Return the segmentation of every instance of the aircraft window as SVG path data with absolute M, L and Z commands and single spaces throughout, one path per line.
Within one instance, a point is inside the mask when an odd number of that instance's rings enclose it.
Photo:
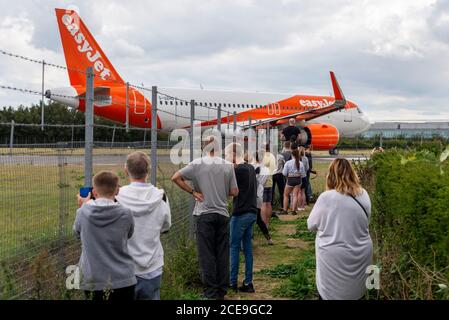
M 202 106 L 202 102 L 200 102 L 199 105 Z
M 170 101 L 170 105 L 173 105 L 173 101 Z
M 234 109 L 236 105 L 234 103 L 233 105 Z
M 359 107 L 357 107 L 357 110 L 359 114 L 362 114 L 363 113 Z
M 177 106 L 178 105 L 178 101 L 175 101 L 175 105 Z

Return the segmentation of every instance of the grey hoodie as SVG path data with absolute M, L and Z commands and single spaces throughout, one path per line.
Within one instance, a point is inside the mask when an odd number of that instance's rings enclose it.
M 119 204 L 107 199 L 98 199 L 96 200 L 91 200 L 77 210 L 74 227 L 74 232 L 77 237 L 81 239 L 82 247 L 82 251 L 79 263 L 81 278 L 80 288 L 84 290 L 98 290 L 124 288 L 135 284 L 136 280 L 134 272 L 134 263 L 128 251 L 127 243 L 129 238 L 133 235 L 134 223 L 130 210 L 125 208 Z

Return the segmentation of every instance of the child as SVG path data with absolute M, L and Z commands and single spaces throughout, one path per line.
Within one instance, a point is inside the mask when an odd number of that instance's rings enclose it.
M 112 172 L 102 171 L 93 177 L 93 194 L 95 200 L 90 199 L 91 195 L 86 198 L 82 198 L 78 195 L 78 208 L 74 225 L 74 234 L 81 239 L 82 249 L 79 263 L 81 278 L 80 288 L 85 290 L 86 297 L 95 300 L 133 300 L 136 281 L 134 274 L 134 263 L 128 252 L 127 241 L 132 236 L 134 228 L 134 221 L 130 210 L 115 202 L 114 198 L 118 191 L 118 176 Z
M 134 265 L 137 282 L 136 289 L 136 299 L 143 300 L 159 300 L 161 280 L 164 262 L 163 257 L 164 253 L 160 239 L 160 234 L 168 231 L 171 225 L 171 217 L 170 208 L 165 198 L 164 191 L 155 187 L 147 182 L 150 164 L 150 160 L 146 154 L 138 151 L 130 154 L 127 158 L 125 166 L 125 172 L 130 180 L 130 184 L 121 188 L 116 198 L 119 203 L 131 210 L 135 221 L 135 231 L 133 236 L 128 242 L 129 251 L 134 261 Z

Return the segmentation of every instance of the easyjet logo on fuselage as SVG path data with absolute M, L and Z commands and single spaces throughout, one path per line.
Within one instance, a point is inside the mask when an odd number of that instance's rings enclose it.
M 86 36 L 80 31 L 80 27 L 75 21 L 72 15 L 64 14 L 61 19 L 62 22 L 70 33 L 78 45 L 77 48 L 80 53 L 84 53 L 89 61 L 93 63 L 94 70 L 100 73 L 101 79 L 106 80 L 111 77 L 111 73 L 109 69 L 105 67 L 105 63 L 103 62 L 101 54 L 96 50 L 94 50 L 86 38 Z
M 330 106 L 333 102 L 330 101 L 326 99 L 317 100 L 301 99 L 299 102 L 301 106 L 306 107 L 325 107 Z

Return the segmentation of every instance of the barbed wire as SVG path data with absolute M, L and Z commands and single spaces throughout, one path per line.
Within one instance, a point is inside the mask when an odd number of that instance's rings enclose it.
M 87 71 L 85 70 L 67 67 L 67 66 L 58 65 L 54 63 L 47 62 L 44 60 L 39 60 L 6 51 L 2 49 L 0 49 L 0 53 L 4 55 L 19 59 L 30 62 L 34 63 L 52 67 L 63 70 L 71 71 L 87 75 Z M 122 85 L 126 85 L 126 82 L 117 80 L 108 80 L 108 82 L 112 82 L 117 83 Z M 101 78 L 100 76 L 93 73 L 92 76 Z
M 43 92 L 30 89 L 19 88 L 17 87 L 4 85 L 0 85 L 0 88 L 3 89 L 21 92 L 23 93 L 35 95 L 42 96 L 42 93 Z M 81 97 L 69 96 L 68 95 L 54 94 L 53 93 L 50 95 L 57 97 L 73 99 L 78 99 L 82 100 L 85 98 Z
M 10 52 L 0 49 L 0 53 L 4 55 L 38 64 L 45 65 L 63 70 L 67 70 L 87 74 L 87 71 L 67 67 L 48 62 L 44 60 L 39 60 Z M 30 89 L 19 88 L 14 86 L 0 85 L 0 88 L 33 95 L 40 96 L 46 95 L 44 92 Z M 228 123 L 232 113 L 230 111 L 224 110 L 218 107 L 207 106 L 206 101 L 204 104 L 194 101 L 194 105 L 198 107 L 216 111 L 216 112 L 220 111 L 227 114 L 226 123 Z M 74 96 L 52 93 L 50 92 L 50 100 L 55 97 L 78 100 L 86 100 L 85 96 Z M 127 85 L 130 87 L 150 92 L 152 92 L 152 89 L 126 82 L 113 80 L 107 80 L 123 85 Z M 158 90 L 156 94 L 164 96 L 173 100 L 182 102 L 187 105 L 191 105 L 191 102 L 175 96 L 167 94 Z M 190 120 L 190 117 L 182 115 L 158 108 L 159 112 L 171 115 L 180 118 Z M 113 104 L 129 108 L 131 107 L 128 99 L 127 103 L 123 103 L 115 101 Z M 194 118 L 193 121 L 205 121 L 204 119 Z M 208 121 L 211 121 L 208 116 Z M 94 74 L 97 78 L 99 76 Z M 144 127 L 142 130 L 146 130 Z

